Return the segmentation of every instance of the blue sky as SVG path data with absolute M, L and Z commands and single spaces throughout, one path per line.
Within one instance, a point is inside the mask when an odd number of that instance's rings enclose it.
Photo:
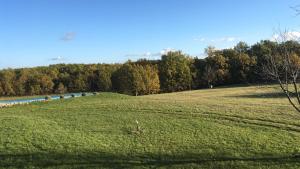
M 270 39 L 277 28 L 286 29 L 296 32 L 300 31 L 300 16 L 296 17 L 295 13 L 290 7 L 300 4 L 297 0 L 166 0 L 25 0 L 0 0 L 0 68 L 28 67 L 61 63 L 110 63 L 123 62 L 129 59 L 145 58 L 158 58 L 162 52 L 172 49 L 180 50 L 192 55 L 202 55 L 203 49 L 209 45 L 213 45 L 219 48 L 231 47 L 239 41 L 243 41 L 252 44 L 262 39 Z

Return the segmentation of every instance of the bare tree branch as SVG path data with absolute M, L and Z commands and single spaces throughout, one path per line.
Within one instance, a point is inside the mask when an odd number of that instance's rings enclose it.
M 267 58 L 266 64 L 263 68 L 264 73 L 269 77 L 277 81 L 281 89 L 294 109 L 300 112 L 300 97 L 299 90 L 297 82 L 298 77 L 300 68 L 300 60 L 298 55 L 292 51 L 292 49 L 288 46 L 291 39 L 296 39 L 290 36 L 289 31 L 283 31 L 285 32 L 280 31 L 277 35 L 276 41 L 278 45 L 277 49 L 273 49 L 274 52 L 269 56 Z M 293 86 L 290 88 L 290 84 Z

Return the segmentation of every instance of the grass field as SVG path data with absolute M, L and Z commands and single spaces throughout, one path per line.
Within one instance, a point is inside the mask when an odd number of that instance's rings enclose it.
M 130 168 L 258 168 L 300 168 L 300 114 L 294 111 L 283 96 L 277 93 L 275 86 L 254 86 L 250 87 L 238 87 L 193 91 L 136 97 L 109 93 L 103 93 L 99 95 L 65 100 L 59 100 L 46 103 L 34 103 L 29 105 L 17 106 L 10 108 L 0 109 L 0 168 Z M 136 119 L 139 123 L 140 130 L 137 130 Z

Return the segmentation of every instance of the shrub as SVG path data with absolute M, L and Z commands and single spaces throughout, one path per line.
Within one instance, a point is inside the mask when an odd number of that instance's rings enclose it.
M 45 96 L 45 101 L 53 100 L 52 99 L 52 97 L 50 96 Z
M 87 94 L 86 93 L 82 93 L 82 96 L 86 96 Z

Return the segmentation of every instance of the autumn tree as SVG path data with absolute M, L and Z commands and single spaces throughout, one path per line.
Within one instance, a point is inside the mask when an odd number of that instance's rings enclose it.
M 208 57 L 205 60 L 205 67 L 203 75 L 203 79 L 207 82 L 209 88 L 210 85 L 220 85 L 225 84 L 225 83 L 228 78 L 228 73 L 229 73 L 227 60 L 223 55 L 221 51 L 215 49 L 212 51 L 208 49 L 206 49 L 206 53 Z
M 28 80 L 28 78 L 30 74 L 30 69 L 22 69 L 14 71 L 16 72 L 16 79 L 14 85 L 15 94 L 21 96 L 27 94 L 26 91 L 26 84 Z
M 64 83 L 59 83 L 55 90 L 55 93 L 60 94 L 64 94 L 67 90 L 63 84 Z
M 158 74 L 157 69 L 148 65 L 144 66 L 130 62 L 127 62 L 118 69 L 113 75 L 113 85 L 115 89 L 116 90 L 122 93 L 133 95 L 135 95 L 150 94 L 159 92 L 159 87 L 160 89 Z
M 210 87 L 215 82 L 216 76 L 216 69 L 213 68 L 215 67 L 210 66 L 212 65 L 207 64 L 204 69 L 202 79 L 203 77 L 204 82 L 205 80 L 207 84 L 207 87 Z
M 189 65 L 190 65 L 188 57 L 185 55 L 180 51 L 175 51 L 177 52 L 170 52 L 167 54 L 162 56 L 160 65 L 159 66 L 159 73 L 161 85 L 161 89 L 165 92 L 183 91 L 184 90 L 191 89 L 191 85 L 192 79 L 191 73 Z
M 53 82 L 51 78 L 52 77 L 47 76 L 49 75 L 43 74 L 45 75 L 41 75 L 40 77 L 39 84 L 40 82 L 41 92 L 43 94 L 49 94 L 53 92 L 54 83 Z
M 111 91 L 112 87 L 111 75 L 112 73 L 107 66 L 100 66 L 95 72 L 94 78 L 95 88 L 98 91 Z
M 15 95 L 15 93 L 14 89 L 13 84 L 15 80 L 15 72 L 13 70 L 9 69 L 5 70 L 4 70 L 0 72 L 0 84 L 2 88 L 3 92 L 3 95 L 6 96 L 11 96 Z
M 33 70 L 35 71 L 31 71 L 30 75 L 29 75 L 25 85 L 26 93 L 28 95 L 37 95 L 42 94 L 42 91 L 40 83 L 40 77 L 42 77 L 38 74 L 37 70 Z
M 223 55 L 228 61 L 230 77 L 230 82 L 233 84 L 248 83 L 250 80 L 251 75 L 253 74 L 254 68 L 256 64 L 256 60 L 254 57 L 250 57 L 249 52 L 249 47 L 246 43 L 242 42 L 240 42 L 233 48 L 235 49 L 227 49 L 223 51 Z
M 155 66 L 145 65 L 147 66 L 143 66 L 140 70 L 142 75 L 143 81 L 145 87 L 143 93 L 144 94 L 155 94 L 159 92 L 160 90 L 160 83 L 159 79 L 158 70 L 156 66 Z

